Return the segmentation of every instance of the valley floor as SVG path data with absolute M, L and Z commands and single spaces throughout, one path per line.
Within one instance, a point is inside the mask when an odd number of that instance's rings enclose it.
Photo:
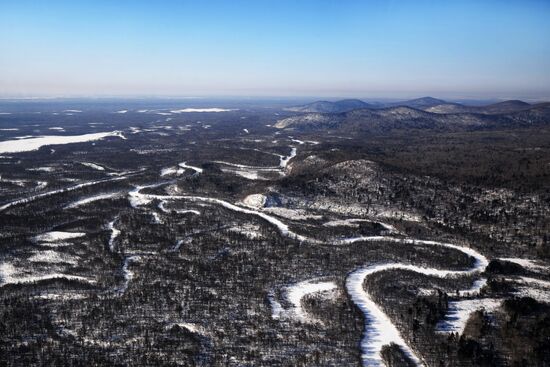
M 44 120 L 76 137 L 46 141 L 14 136 L 35 130 L 32 121 L 12 126 L 2 120 L 0 170 L 0 365 L 111 365 L 294 366 L 405 365 L 456 366 L 484 365 L 513 366 L 550 364 L 550 300 L 549 187 L 550 147 L 542 130 L 537 137 L 525 130 L 492 132 L 497 142 L 484 144 L 484 132 L 360 136 L 333 131 L 303 132 L 272 127 L 283 112 L 218 107 L 131 111 L 123 106 L 103 115 L 69 115 L 63 125 L 55 114 Z M 505 175 L 501 155 L 487 153 L 504 151 L 511 171 Z M 9 148 L 26 140 L 30 149 Z M 73 130 L 76 121 L 88 127 Z M 533 137 L 518 142 L 518 135 Z M 99 117 L 107 123 L 94 126 Z M 44 136 L 51 126 L 44 124 Z

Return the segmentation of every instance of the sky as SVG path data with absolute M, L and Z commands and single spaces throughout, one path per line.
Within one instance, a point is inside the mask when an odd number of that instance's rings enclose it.
M 425 96 L 464 98 L 497 98 L 550 99 L 550 0 L 409 1 L 297 0 L 158 1 L 124 0 L 112 1 L 0 0 L 0 97 L 71 96 L 300 96 L 401 98 Z

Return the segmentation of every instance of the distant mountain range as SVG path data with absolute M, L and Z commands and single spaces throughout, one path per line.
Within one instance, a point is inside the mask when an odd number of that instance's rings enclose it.
M 534 105 L 518 100 L 509 100 L 484 106 L 469 106 L 456 103 L 449 103 L 447 102 L 429 107 L 424 110 L 429 112 L 440 113 L 470 113 L 493 114 L 500 114 L 514 112 L 529 109 Z
M 375 107 L 372 105 L 357 99 L 346 99 L 334 102 L 326 101 L 319 101 L 299 106 L 289 107 L 284 110 L 295 112 L 316 113 L 332 113 L 347 112 L 356 109 L 367 108 L 371 108 Z
M 385 104 L 384 107 L 391 107 L 404 106 L 419 109 L 424 109 L 439 105 L 449 103 L 443 100 L 431 97 L 424 97 L 420 98 L 403 101 Z
M 285 110 L 293 112 L 312 113 L 338 113 L 347 112 L 358 109 L 376 109 L 401 106 L 413 108 L 433 113 L 445 114 L 462 113 L 495 114 L 501 114 L 527 110 L 534 106 L 528 103 L 518 100 L 512 100 L 491 104 L 484 106 L 471 106 L 447 101 L 431 97 L 424 97 L 415 99 L 388 103 L 369 103 L 356 99 L 346 99 L 332 102 L 328 101 L 318 101 L 303 105 L 286 108 Z
M 398 129 L 430 129 L 452 131 L 529 126 L 533 125 L 550 124 L 550 103 L 541 103 L 532 105 L 521 101 L 508 101 L 479 107 L 456 104 L 428 97 L 413 100 L 400 102 L 387 107 L 371 107 L 354 109 L 341 112 L 333 112 L 327 113 L 315 112 L 314 104 L 297 107 L 290 111 L 301 112 L 312 111 L 276 121 L 275 127 L 280 128 L 299 130 L 308 130 L 327 129 L 382 132 Z M 330 102 L 333 109 L 344 108 L 337 102 Z

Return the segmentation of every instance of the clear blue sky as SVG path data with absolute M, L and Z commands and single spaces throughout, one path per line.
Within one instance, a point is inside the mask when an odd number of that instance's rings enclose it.
M 429 94 L 442 97 L 550 98 L 550 1 L 520 0 L 478 1 L 330 1 L 316 0 L 138 1 L 54 1 L 0 0 L 0 96 L 70 95 L 174 95 L 181 96 L 226 95 L 249 96 L 305 96 L 409 97 Z

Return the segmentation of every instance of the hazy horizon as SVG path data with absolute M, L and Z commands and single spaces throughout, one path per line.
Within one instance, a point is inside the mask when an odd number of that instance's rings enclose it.
M 162 1 L 158 2 L 55 1 L 39 4 L 28 1 L 0 4 L 0 98 L 59 97 L 181 98 L 185 96 L 205 97 L 280 98 L 371 98 L 404 99 L 428 96 L 445 99 L 521 99 L 531 101 L 550 100 L 550 24 L 546 18 L 550 11 L 550 2 L 537 0 L 500 2 L 487 0 L 454 3 L 389 1 L 311 1 L 221 2 Z

